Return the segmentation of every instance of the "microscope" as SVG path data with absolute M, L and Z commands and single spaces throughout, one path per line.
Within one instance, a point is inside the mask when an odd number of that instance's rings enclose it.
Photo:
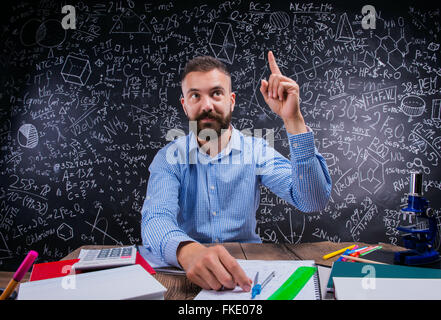
M 423 265 L 430 264 L 439 260 L 440 256 L 438 252 L 435 248 L 435 243 L 438 243 L 437 221 L 433 209 L 429 207 L 429 201 L 422 196 L 423 177 L 421 172 L 411 172 L 410 183 L 407 206 L 401 210 L 403 213 L 413 215 L 417 218 L 422 218 L 428 222 L 424 224 L 429 227 L 424 229 L 404 227 L 397 227 L 397 230 L 404 232 L 403 237 L 404 245 L 408 250 L 395 253 L 394 258 L 395 263 L 407 265 Z

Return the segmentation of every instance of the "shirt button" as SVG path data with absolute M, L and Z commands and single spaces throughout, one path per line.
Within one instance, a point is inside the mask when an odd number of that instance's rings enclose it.
M 219 239 L 217 237 L 215 240 L 216 243 L 219 243 Z
M 214 211 L 212 212 L 213 216 L 216 216 L 217 213 Z
M 216 188 L 214 186 L 210 186 L 210 189 L 213 190 Z
M 304 177 L 301 175 L 299 175 L 299 179 L 302 179 Z
M 297 143 L 293 143 L 293 147 L 295 148 L 299 145 Z

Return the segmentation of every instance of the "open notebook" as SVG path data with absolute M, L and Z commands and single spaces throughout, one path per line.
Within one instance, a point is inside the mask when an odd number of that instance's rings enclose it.
M 249 278 L 254 279 L 256 273 L 259 272 L 259 278 L 261 282 L 273 271 L 275 271 L 275 277 L 265 286 L 260 295 L 259 294 L 254 300 L 266 300 L 283 285 L 298 268 L 302 266 L 311 267 L 315 267 L 314 260 L 279 260 L 275 261 L 265 260 L 241 260 L 237 260 Z M 202 290 L 195 298 L 195 300 L 251 300 L 251 292 L 244 292 L 239 286 L 234 289 L 218 291 L 212 290 Z M 320 289 L 317 271 L 308 281 L 301 290 L 294 298 L 294 300 L 320 300 Z

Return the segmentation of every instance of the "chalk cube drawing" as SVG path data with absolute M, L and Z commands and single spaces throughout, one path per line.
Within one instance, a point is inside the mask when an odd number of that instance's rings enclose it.
M 66 82 L 84 86 L 86 84 L 91 74 L 91 68 L 89 60 L 82 58 L 77 57 L 70 55 L 68 55 L 62 69 L 61 73 L 63 78 L 65 82 Z
M 236 48 L 236 43 L 231 24 L 227 23 L 223 23 L 217 22 L 213 30 L 209 44 L 216 58 L 222 61 L 227 63 L 232 64 L 234 60 L 234 56 Z

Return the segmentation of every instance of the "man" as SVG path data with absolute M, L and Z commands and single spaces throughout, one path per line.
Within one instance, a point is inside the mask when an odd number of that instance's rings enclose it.
M 231 77 L 224 64 L 212 57 L 198 57 L 188 62 L 183 72 L 181 105 L 190 121 L 196 121 L 196 130 L 191 130 L 189 135 L 176 139 L 159 151 L 149 167 L 150 175 L 145 202 L 143 206 L 141 231 L 144 244 L 170 264 L 183 268 L 191 281 L 205 289 L 235 288 L 237 284 L 245 291 L 250 291 L 252 282 L 237 262 L 223 246 L 205 247 L 202 243 L 237 241 L 242 242 L 262 242 L 256 232 L 256 211 L 259 205 L 260 184 L 265 185 L 277 195 L 304 212 L 319 211 L 325 207 L 331 191 L 331 180 L 324 160 L 314 147 L 313 133 L 305 124 L 299 107 L 299 88 L 295 81 L 282 75 L 271 50 L 267 55 L 271 73 L 268 81 L 262 80 L 260 90 L 266 103 L 284 122 L 290 146 L 290 161 L 270 147 L 264 139 L 243 135 L 230 124 L 236 96 L 231 87 Z

